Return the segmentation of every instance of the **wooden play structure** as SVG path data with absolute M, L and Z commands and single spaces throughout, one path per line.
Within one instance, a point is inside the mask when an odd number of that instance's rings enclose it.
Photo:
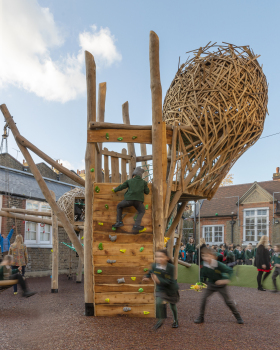
M 164 247 L 164 237 L 170 237 L 169 254 L 173 257 L 174 232 L 178 226 L 179 238 L 176 243 L 173 261 L 177 269 L 178 257 L 182 234 L 182 214 L 188 202 L 204 198 L 211 199 L 229 170 L 239 157 L 258 140 L 262 132 L 267 109 L 267 82 L 256 56 L 248 47 L 239 47 L 229 44 L 217 46 L 210 44 L 193 52 L 194 56 L 179 67 L 168 91 L 162 109 L 162 93 L 159 63 L 159 39 L 155 32 L 150 32 L 149 58 L 150 62 L 150 82 L 152 102 L 152 125 L 131 125 L 128 101 L 122 105 L 123 123 L 105 123 L 106 82 L 99 84 L 98 97 L 96 104 L 96 68 L 94 58 L 89 52 L 85 52 L 87 91 L 87 140 L 85 162 L 85 181 L 60 165 L 21 136 L 6 106 L 0 106 L 3 114 L 31 170 L 52 210 L 52 215 L 58 218 L 57 224 L 64 227 L 84 264 L 85 315 L 101 316 L 155 317 L 154 284 L 142 284 L 142 278 L 154 258 L 155 251 Z M 136 211 L 133 207 L 124 211 L 124 226 L 113 231 L 112 226 L 116 218 L 116 204 L 123 199 L 124 191 L 115 193 L 112 189 L 132 176 L 137 163 L 141 163 L 148 175 L 149 167 L 146 161 L 153 161 L 149 195 L 145 196 L 146 212 L 143 219 L 144 231 L 136 235 L 132 234 Z M 86 189 L 77 189 L 67 194 L 56 203 L 34 163 L 28 149 L 77 182 Z M 128 144 L 120 153 L 108 150 L 103 144 L 109 142 Z M 57 243 L 54 249 L 53 268 L 57 269 Z M 82 246 L 76 234 L 76 230 L 82 230 L 84 239 Z M 134 143 L 141 144 L 141 156 L 136 156 Z M 152 144 L 152 155 L 147 155 L 146 144 Z M 15 215 L 19 218 L 26 216 L 2 211 L 0 215 Z M 75 220 L 75 204 L 78 208 Z M 127 162 L 129 170 L 127 175 L 126 167 Z

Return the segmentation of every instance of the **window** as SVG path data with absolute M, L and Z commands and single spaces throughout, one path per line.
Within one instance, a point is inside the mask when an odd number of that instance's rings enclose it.
M 48 248 L 52 247 L 52 236 L 51 225 L 41 223 L 37 223 L 31 222 L 26 221 L 25 226 L 25 242 L 28 247 L 44 247 Z M 43 202 L 27 200 L 26 205 L 26 209 L 39 212 L 50 212 L 51 210 L 50 206 L 47 203 Z M 41 216 L 41 218 L 45 218 L 50 219 L 50 217 Z M 37 217 L 40 218 L 40 216 Z
M 258 242 L 263 235 L 268 235 L 269 215 L 269 209 L 267 208 L 258 208 L 254 209 L 248 209 L 244 210 L 244 236 L 243 240 L 247 242 Z
M 205 239 L 206 244 L 218 243 L 220 244 L 224 242 L 224 226 L 220 225 L 216 225 L 218 226 L 203 226 L 203 236 Z

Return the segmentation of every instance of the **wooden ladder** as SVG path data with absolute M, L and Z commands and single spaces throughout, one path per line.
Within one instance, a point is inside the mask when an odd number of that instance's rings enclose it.
M 146 269 L 150 269 L 150 265 L 154 260 L 154 252 L 152 218 L 152 200 L 151 185 L 149 185 L 150 190 L 150 194 L 145 196 L 144 204 L 147 208 L 141 224 L 147 228 L 145 232 L 137 234 L 132 234 L 132 228 L 137 210 L 133 207 L 123 209 L 123 220 L 124 226 L 113 231 L 112 226 L 116 221 L 116 208 L 118 203 L 124 199 L 125 190 L 116 193 L 112 192 L 112 188 L 118 186 L 118 183 L 94 183 L 93 218 L 93 255 L 94 277 L 94 304 L 95 316 L 118 316 L 139 317 L 155 317 L 155 309 L 154 286 L 152 282 L 146 283 L 142 283 L 142 279 Z M 114 242 L 110 240 L 109 235 L 118 237 Z M 125 283 L 118 283 L 118 279 L 124 278 Z M 115 263 L 109 263 L 108 260 L 115 260 Z

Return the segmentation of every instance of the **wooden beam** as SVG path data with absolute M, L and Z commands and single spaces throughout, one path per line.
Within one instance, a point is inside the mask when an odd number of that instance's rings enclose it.
M 56 169 L 76 182 L 84 187 L 85 185 L 85 181 L 79 176 L 73 172 L 61 165 L 46 154 L 39 149 L 25 138 L 22 135 L 18 134 L 15 138 L 17 142 L 23 146 L 28 148 L 38 156 L 51 165 Z
M 181 244 L 183 228 L 183 219 L 181 218 L 180 222 L 179 220 L 178 231 L 179 237 L 177 238 L 175 247 L 174 256 L 174 265 L 175 269 L 174 274 L 174 279 L 177 280 L 178 276 L 178 270 L 179 252 Z
M 130 160 L 131 160 L 132 156 L 131 155 L 127 155 L 125 151 L 125 153 L 120 153 L 112 151 L 108 151 L 108 150 L 106 147 L 102 152 L 103 155 L 110 156 L 123 159 Z
M 182 265 L 189 268 L 190 266 L 191 268 L 191 264 L 181 260 L 178 260 L 178 264 Z
M 131 141 L 135 142 L 135 140 L 140 143 L 144 143 L 142 141 L 141 142 L 144 130 L 139 130 L 133 133 L 136 135 L 132 135 L 131 130 L 128 130 L 128 136 L 126 139 L 127 143 L 128 155 L 132 156 L 131 160 L 129 164 L 129 178 L 132 178 L 132 174 L 136 167 L 136 156 L 134 144 L 129 142 Z M 129 109 L 129 105 L 127 101 L 122 106 L 122 111 L 123 123 L 127 125 L 130 125 Z M 145 130 L 145 136 L 148 138 L 152 137 L 151 136 L 151 131 L 149 130 Z M 134 141 L 133 137 L 137 137 Z
M 0 216 L 8 217 L 11 218 L 15 218 L 20 220 L 34 222 L 38 223 L 42 223 L 50 225 L 52 225 L 52 221 L 51 219 L 39 218 L 35 216 L 24 215 L 15 213 L 10 213 L 6 211 L 2 211 L 3 207 L 0 211 Z M 58 226 L 60 227 L 64 227 L 63 226 L 61 222 L 58 222 Z
M 106 90 L 106 82 L 104 82 L 99 84 L 98 99 L 98 106 L 97 121 L 100 122 L 104 122 L 105 114 L 105 110 Z M 95 181 L 99 183 L 101 183 L 103 179 L 102 178 L 102 155 L 101 150 L 102 152 L 102 143 L 97 143 L 95 144 L 99 146 L 99 153 L 97 150 L 95 157 Z
M 145 181 L 149 181 L 149 176 L 148 178 L 149 173 L 148 168 L 149 170 L 149 166 L 146 162 L 151 159 L 145 159 L 146 156 L 146 158 L 151 157 L 152 160 L 152 155 L 147 156 L 147 149 L 146 144 L 140 144 L 141 156 L 142 160 L 138 160 L 139 157 L 136 157 L 136 162 L 142 161 L 142 168 L 146 171 L 143 174 L 143 179 L 144 177 Z
M 94 316 L 94 294 L 93 285 L 94 281 L 93 276 L 93 266 L 92 243 L 92 236 L 93 230 L 92 221 L 93 199 L 94 192 L 93 189 L 93 184 L 95 180 L 95 173 L 90 171 L 95 165 L 95 148 L 94 144 L 87 143 L 85 159 L 85 211 L 84 234 L 84 287 L 85 309 L 85 316 Z M 96 67 L 93 55 L 87 51 L 85 51 L 86 80 L 87 86 L 87 130 L 90 122 L 96 122 Z M 78 253 L 81 258 L 80 254 Z
M 122 158 L 121 161 L 121 181 L 122 183 L 126 181 L 127 179 L 126 163 L 127 163 L 125 158 Z M 124 149 L 122 149 L 122 154 L 123 156 L 127 156 L 127 151 L 124 147 Z
M 58 218 L 62 224 L 70 239 L 74 247 L 80 256 L 83 256 L 83 249 L 72 226 L 63 210 L 60 208 L 52 197 L 50 192 L 43 178 L 35 164 L 29 152 L 25 147 L 18 143 L 19 148 L 26 160 L 32 173 L 40 188 L 44 196 L 51 208 Z M 7 105 L 2 104 L 0 108 L 15 138 L 20 135 L 16 125 L 13 120 L 6 106 Z
M 111 182 L 119 183 L 120 182 L 119 171 L 119 159 L 115 157 L 111 157 Z
M 93 130 L 96 129 L 118 129 L 137 130 L 152 130 L 152 125 L 135 125 L 125 124 L 109 123 L 103 122 L 105 123 L 97 122 L 90 122 L 89 125 L 89 129 Z M 172 128 L 172 125 L 168 125 L 165 127 L 169 130 L 173 129 Z
M 109 159 L 108 155 L 105 155 L 105 153 L 103 153 L 104 157 L 104 181 L 105 183 L 109 183 Z M 107 148 L 104 148 L 102 152 L 109 152 Z
M 143 163 L 150 160 L 153 160 L 153 155 L 140 155 L 142 156 L 137 156 L 136 158 L 136 162 L 142 162 L 143 164 L 141 165 L 145 164 Z M 145 146 L 146 148 L 146 144 L 140 144 L 140 146 Z M 141 149 L 142 151 L 142 148 Z
M 76 283 L 81 283 L 82 279 L 83 262 L 83 261 L 84 260 L 79 257 L 77 272 Z M 80 242 L 81 240 L 81 238 L 83 233 L 81 232 L 80 231 L 79 236 Z
M 186 201 L 185 201 L 181 203 L 181 206 L 179 210 L 178 210 L 176 215 L 170 227 L 165 235 L 166 237 L 170 237 L 172 233 L 176 228 L 182 216 L 186 206 L 188 202 Z
M 150 72 L 150 84 L 152 99 L 152 133 L 153 167 L 153 225 L 155 245 L 155 250 L 162 249 L 164 245 L 164 227 L 163 204 L 163 181 L 162 158 L 163 149 L 162 148 L 162 91 L 160 78 L 159 59 L 159 38 L 155 32 L 151 31 L 150 33 L 149 50 Z
M 51 293 L 58 293 L 58 274 L 59 256 L 58 258 L 59 252 L 58 231 L 58 222 L 57 217 L 53 211 L 52 210 L 51 216 L 52 214 L 52 244 L 53 248 L 52 257 L 52 264 Z M 53 199 L 56 200 L 55 192 L 51 191 L 50 190 Z
M 49 212 L 41 212 L 24 209 L 14 208 L 3 208 L 0 210 L 14 213 L 21 213 L 27 215 L 32 215 L 39 216 L 50 217 L 53 215 Z

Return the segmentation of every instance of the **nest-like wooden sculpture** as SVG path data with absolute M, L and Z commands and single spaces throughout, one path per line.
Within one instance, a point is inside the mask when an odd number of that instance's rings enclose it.
M 175 190 L 211 199 L 229 170 L 240 156 L 257 141 L 262 132 L 267 111 L 268 93 L 267 81 L 257 58 L 247 46 L 239 47 L 230 44 L 219 46 L 209 45 L 194 51 L 194 56 L 181 65 L 166 95 L 163 108 L 163 120 L 168 124 L 179 124 L 176 151 L 176 166 L 174 172 Z M 212 53 L 210 49 L 217 48 Z
M 64 211 L 71 224 L 74 224 L 74 202 L 76 197 L 84 197 L 85 195 L 85 189 L 83 188 L 75 188 L 67 192 L 60 197 L 57 202 L 58 206 Z

